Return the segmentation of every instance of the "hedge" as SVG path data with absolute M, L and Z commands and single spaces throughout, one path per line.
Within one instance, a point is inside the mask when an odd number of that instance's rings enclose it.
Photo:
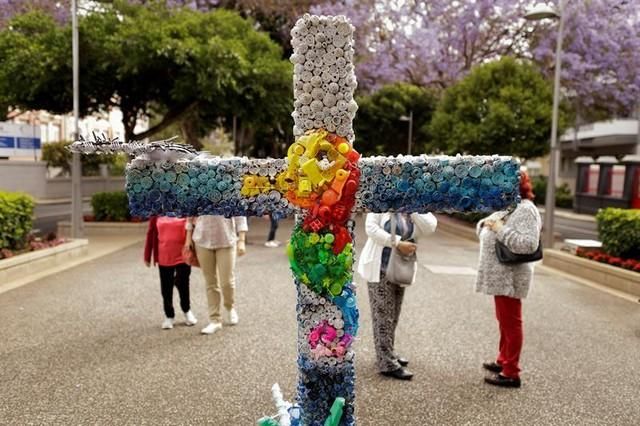
M 34 201 L 29 195 L 17 192 L 4 192 L 0 191 L 0 249 L 7 249 L 11 250 L 20 249 L 24 247 L 27 238 L 32 229 L 32 219 L 34 207 Z
M 573 208 L 573 203 L 574 197 L 571 193 L 570 187 L 564 182 L 560 187 L 556 187 L 555 202 L 556 207 L 565 208 L 569 209 Z M 535 203 L 540 206 L 545 205 L 546 197 L 547 178 L 542 176 L 535 176 L 532 180 L 533 191 L 535 195 Z
M 640 209 L 629 209 L 607 208 L 599 210 L 596 216 L 599 238 L 602 242 L 605 253 L 615 256 L 631 259 L 640 259 Z
M 91 202 L 96 222 L 97 221 L 117 221 L 115 222 L 129 221 L 131 218 L 129 211 L 128 199 L 127 194 L 123 191 L 117 191 L 115 192 L 103 192 L 95 193 L 92 197 Z

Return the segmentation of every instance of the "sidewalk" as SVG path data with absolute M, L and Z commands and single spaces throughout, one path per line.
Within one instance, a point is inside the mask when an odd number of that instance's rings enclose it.
M 131 236 L 123 235 L 121 236 L 93 236 L 89 239 L 88 250 L 86 254 L 77 257 L 66 262 L 62 265 L 42 270 L 35 270 L 30 274 L 19 279 L 4 283 L 0 287 L 0 294 L 39 280 L 43 279 L 61 272 L 125 249 L 142 241 L 141 237 L 133 235 Z
M 142 242 L 0 295 L 0 321 L 3 325 L 3 343 L 0 347 L 0 424 L 66 424 L 212 425 L 237 426 L 252 425 L 262 415 L 275 414 L 270 391 L 271 385 L 278 381 L 287 400 L 293 397 L 296 384 L 296 296 L 284 248 L 264 248 L 269 223 L 265 219 L 251 219 L 248 254 L 238 261 L 237 298 L 240 324 L 208 337 L 198 333 L 206 321 L 206 298 L 201 271 L 195 269 L 191 276 L 191 306 L 200 322 L 194 327 L 185 327 L 180 312 L 174 330 L 161 331 L 162 309 L 157 268 L 145 268 L 141 262 Z M 498 344 L 498 332 L 491 298 L 472 291 L 478 253 L 477 244 L 439 231 L 419 243 L 419 280 L 407 290 L 397 336 L 397 350 L 410 359 L 415 380 L 401 383 L 376 374 L 370 314 L 366 284 L 357 279 L 361 329 L 355 343 L 357 376 L 356 414 L 359 426 L 384 425 L 636 425 L 640 414 L 640 394 L 637 390 L 640 367 L 640 311 L 638 305 L 594 290 L 539 269 L 530 295 L 524 303 L 525 345 L 522 360 L 523 387 L 517 390 L 497 389 L 484 385 L 480 363 L 493 357 Z M 291 221 L 284 221 L 276 237 L 284 242 L 290 233 Z M 358 216 L 357 249 L 364 245 L 363 220 Z

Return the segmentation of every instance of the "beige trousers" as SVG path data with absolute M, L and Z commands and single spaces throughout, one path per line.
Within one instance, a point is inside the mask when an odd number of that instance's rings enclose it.
M 236 251 L 235 245 L 227 248 L 209 249 L 196 245 L 196 253 L 205 279 L 210 321 L 220 323 L 221 319 L 220 305 L 222 300 L 226 309 L 229 310 L 233 308 L 235 303 L 235 273 Z

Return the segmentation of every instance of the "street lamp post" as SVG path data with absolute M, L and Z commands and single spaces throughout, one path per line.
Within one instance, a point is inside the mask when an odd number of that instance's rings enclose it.
M 411 156 L 412 150 L 412 139 L 413 117 L 413 111 L 411 110 L 408 117 L 404 115 L 400 117 L 400 121 L 407 121 L 409 124 L 408 135 L 408 139 L 407 154 Z
M 562 0 L 559 5 L 559 11 L 557 12 L 550 7 L 542 4 L 539 4 L 533 9 L 525 15 L 525 19 L 537 21 L 549 18 L 559 20 L 557 38 L 555 59 L 554 84 L 550 153 L 549 174 L 546 191 L 544 226 L 543 241 L 545 247 L 552 248 L 554 240 L 554 220 L 556 171 L 558 159 L 558 152 L 557 137 L 560 91 L 560 81 L 562 57 L 562 51 L 564 24 L 565 17 L 564 11 L 567 0 Z
M 71 238 L 78 238 L 82 236 L 82 215 L 83 211 L 82 206 L 81 177 L 82 169 L 81 167 L 80 154 L 73 153 L 71 177 L 72 177 L 72 201 L 71 224 Z M 79 134 L 79 40 L 78 29 L 77 0 L 72 0 L 71 8 L 72 18 L 72 45 L 73 67 L 73 101 L 74 123 L 74 130 L 73 139 L 77 141 Z

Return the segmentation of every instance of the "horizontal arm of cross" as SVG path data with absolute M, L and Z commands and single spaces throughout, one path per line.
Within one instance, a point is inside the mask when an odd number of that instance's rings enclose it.
M 127 188 L 132 215 L 144 217 L 155 215 L 195 216 L 208 214 L 230 216 L 259 216 L 273 212 L 278 217 L 287 217 L 299 210 L 287 198 L 287 191 L 296 192 L 296 188 L 287 188 L 281 178 L 288 168 L 284 159 L 264 159 L 197 157 L 192 159 L 173 161 L 153 161 L 142 158 L 135 159 L 127 168 Z M 509 157 L 485 156 L 430 157 L 426 156 L 364 157 L 358 163 L 361 175 L 356 204 L 356 211 L 373 212 L 395 211 L 416 212 L 488 212 L 502 209 L 519 201 L 518 181 L 519 167 L 517 162 Z

